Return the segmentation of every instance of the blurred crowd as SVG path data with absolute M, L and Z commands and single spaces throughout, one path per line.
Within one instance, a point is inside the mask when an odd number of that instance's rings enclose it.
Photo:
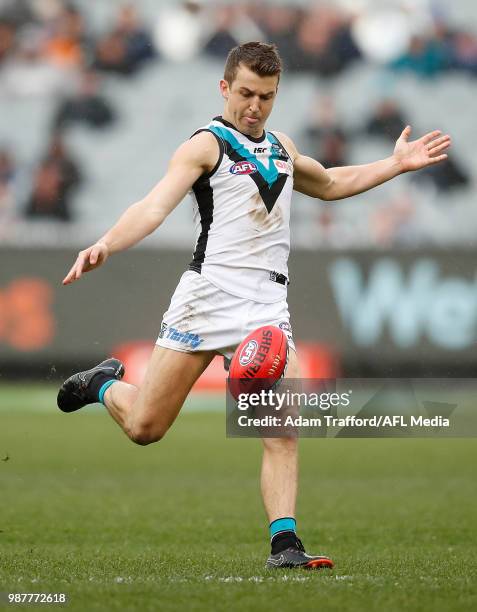
M 306 153 L 320 161 L 326 168 L 350 165 L 350 148 L 366 139 L 387 144 L 390 150 L 410 120 L 394 100 L 390 98 L 382 98 L 375 108 L 371 108 L 368 116 L 363 118 L 361 125 L 347 126 L 346 122 L 338 113 L 333 98 L 326 96 L 318 96 L 312 112 L 312 120 L 304 129 L 303 148 Z M 411 196 L 407 194 L 392 198 L 382 206 L 378 207 L 371 216 L 369 231 L 371 242 L 377 246 L 386 247 L 412 245 L 419 241 L 413 226 L 416 204 Z M 433 186 L 438 192 L 446 194 L 458 189 L 470 187 L 471 181 L 470 174 L 457 160 L 451 150 L 447 160 L 437 166 L 431 166 L 411 175 L 410 179 L 415 185 L 426 184 Z M 343 240 L 343 231 L 338 220 L 336 207 L 325 207 L 317 212 L 317 221 L 320 237 L 320 243 L 324 246 L 338 246 Z M 420 133 L 419 126 L 415 126 L 416 132 Z
M 232 46 L 248 40 L 255 39 L 273 41 L 278 45 L 288 70 L 294 72 L 311 72 L 325 77 L 337 75 L 355 61 L 377 60 L 388 63 L 394 70 L 408 70 L 425 77 L 434 77 L 451 70 L 464 71 L 473 76 L 477 76 L 477 36 L 471 29 L 455 28 L 447 23 L 445 13 L 437 10 L 423 12 L 423 4 L 403 2 L 385 3 L 378 11 L 376 4 L 356 3 L 345 3 L 348 9 L 340 8 L 340 2 L 310 2 L 302 8 L 269 1 L 226 3 L 205 3 L 195 0 L 173 3 L 158 3 L 156 22 L 145 22 L 139 12 L 140 2 L 111 7 L 110 25 L 106 31 L 96 32 L 89 24 L 83 5 L 63 0 L 0 0 L 0 44 L 1 88 L 19 94 L 59 93 L 69 88 L 75 71 L 86 67 L 102 72 L 126 76 L 133 75 L 149 61 L 162 56 L 169 59 L 184 60 L 202 53 L 223 60 Z
M 91 25 L 85 2 L 69 2 L 65 0 L 0 0 L 0 104 L 11 104 L 18 97 L 48 97 L 57 101 L 44 151 L 35 168 L 26 171 L 11 145 L 3 142 L 0 133 L 0 221 L 19 213 L 27 218 L 72 221 L 75 217 L 72 199 L 76 190 L 87 178 L 65 143 L 65 134 L 72 125 L 98 130 L 109 130 L 118 119 L 118 110 L 103 92 L 103 79 L 129 79 L 156 62 L 186 61 L 201 55 L 223 62 L 231 47 L 248 40 L 263 40 L 277 43 L 288 73 L 305 73 L 323 78 L 339 78 L 353 63 L 364 62 L 377 64 L 397 73 L 406 71 L 419 78 L 434 79 L 451 72 L 462 72 L 477 77 L 477 36 L 471 28 L 451 26 L 442 9 L 433 9 L 432 3 L 412 3 L 404 0 L 381 4 L 361 2 L 310 2 L 301 7 L 268 1 L 225 3 L 206 3 L 196 0 L 172 3 L 158 3 L 154 21 L 141 15 L 140 3 L 112 5 L 107 28 L 99 31 Z M 327 167 L 347 164 L 349 143 L 358 136 L 395 140 L 409 120 L 392 99 L 384 99 L 364 120 L 360 132 L 347 130 L 334 110 L 332 99 L 323 100 L 313 121 L 306 130 L 310 151 Z M 451 156 L 443 171 L 431 169 L 419 175 L 417 181 L 431 181 L 440 191 L 468 186 L 470 178 Z M 31 186 L 21 202 L 17 185 L 27 180 Z
M 392 98 L 383 98 L 375 108 L 370 109 L 370 115 L 364 118 L 363 124 L 357 128 L 347 128 L 345 122 L 338 115 L 332 98 L 326 96 L 319 99 L 312 122 L 306 127 L 307 151 L 311 156 L 316 158 L 327 168 L 349 165 L 348 149 L 354 139 L 371 138 L 388 142 L 390 147 L 394 144 L 410 121 Z M 437 166 L 431 166 L 413 175 L 413 180 L 418 182 L 429 181 L 439 190 L 446 192 L 455 188 L 467 186 L 470 182 L 470 178 L 464 169 L 460 167 L 450 151 L 447 161 Z M 420 133 L 417 125 L 416 133 Z

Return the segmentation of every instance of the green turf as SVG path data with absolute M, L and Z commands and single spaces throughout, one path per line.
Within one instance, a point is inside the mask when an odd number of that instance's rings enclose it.
M 337 568 L 331 572 L 267 572 L 263 566 L 268 551 L 266 524 L 260 500 L 258 482 L 260 448 L 258 440 L 226 439 L 224 414 L 186 411 L 166 438 L 159 444 L 139 448 L 127 440 L 101 409 L 89 409 L 68 416 L 53 411 L 54 396 L 51 387 L 0 388 L 0 591 L 68 593 L 70 610 L 161 610 L 247 611 L 308 609 L 346 611 L 460 611 L 477 609 L 475 516 L 477 505 L 476 477 L 477 441 L 471 439 L 441 440 L 303 440 L 301 444 L 301 486 L 298 515 L 299 530 L 310 552 L 325 552 L 334 558 Z M 217 407 L 217 402 L 201 399 L 193 407 Z

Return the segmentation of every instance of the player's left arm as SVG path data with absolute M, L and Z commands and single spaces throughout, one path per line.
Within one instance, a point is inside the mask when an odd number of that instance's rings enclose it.
M 411 127 L 407 126 L 397 141 L 392 155 L 388 158 L 364 165 L 350 166 L 326 169 L 317 161 L 311 158 L 300 154 L 291 140 L 283 134 L 277 134 L 292 157 L 294 164 L 294 189 L 309 196 L 325 200 L 337 200 L 349 197 L 366 191 L 384 183 L 403 173 L 421 169 L 441 162 L 447 159 L 446 151 L 452 143 L 449 135 L 444 135 L 439 131 L 433 131 L 414 141 L 408 141 L 411 134 Z

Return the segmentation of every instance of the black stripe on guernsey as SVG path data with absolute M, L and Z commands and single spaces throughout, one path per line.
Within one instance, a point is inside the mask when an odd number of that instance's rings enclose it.
M 209 178 L 215 174 L 219 167 L 222 161 L 224 153 L 224 143 L 222 139 L 216 134 L 207 128 L 203 128 L 198 130 L 192 134 L 191 138 L 200 133 L 206 131 L 212 134 L 216 139 L 219 146 L 219 156 L 217 161 L 214 167 L 210 172 L 202 174 L 197 181 L 198 182 Z
M 270 213 L 282 191 L 288 177 L 288 174 L 280 174 L 274 183 L 270 186 L 259 172 L 254 172 L 248 176 L 255 181 L 260 194 L 268 212 Z M 226 141 L 226 153 L 233 162 L 248 161 L 245 157 L 240 156 L 234 148 Z
M 196 181 L 192 188 L 197 200 L 201 224 L 201 232 L 198 239 L 192 261 L 189 265 L 189 270 L 201 273 L 201 269 L 205 258 L 205 254 L 208 240 L 209 232 L 213 219 L 214 202 L 213 195 L 213 190 L 210 184 L 209 178 Z
M 270 132 L 276 140 L 277 142 L 283 150 L 288 157 L 288 159 L 291 159 L 291 157 L 288 152 L 287 150 L 279 139 L 276 135 L 275 132 Z M 287 158 L 280 156 L 280 159 L 284 159 L 286 161 Z

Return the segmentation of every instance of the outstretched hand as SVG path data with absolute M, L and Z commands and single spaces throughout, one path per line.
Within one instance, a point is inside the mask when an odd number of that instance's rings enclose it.
M 396 143 L 394 151 L 394 156 L 400 165 L 403 172 L 418 170 L 441 162 L 446 160 L 448 156 L 445 152 L 451 145 L 451 139 L 449 135 L 442 136 L 442 131 L 433 131 L 414 141 L 408 141 L 412 131 L 411 126 L 407 126 L 403 131 Z
M 88 272 L 100 266 L 105 262 L 109 255 L 109 250 L 106 244 L 99 242 L 80 252 L 74 264 L 62 282 L 65 285 L 70 284 L 80 278 L 84 272 Z

